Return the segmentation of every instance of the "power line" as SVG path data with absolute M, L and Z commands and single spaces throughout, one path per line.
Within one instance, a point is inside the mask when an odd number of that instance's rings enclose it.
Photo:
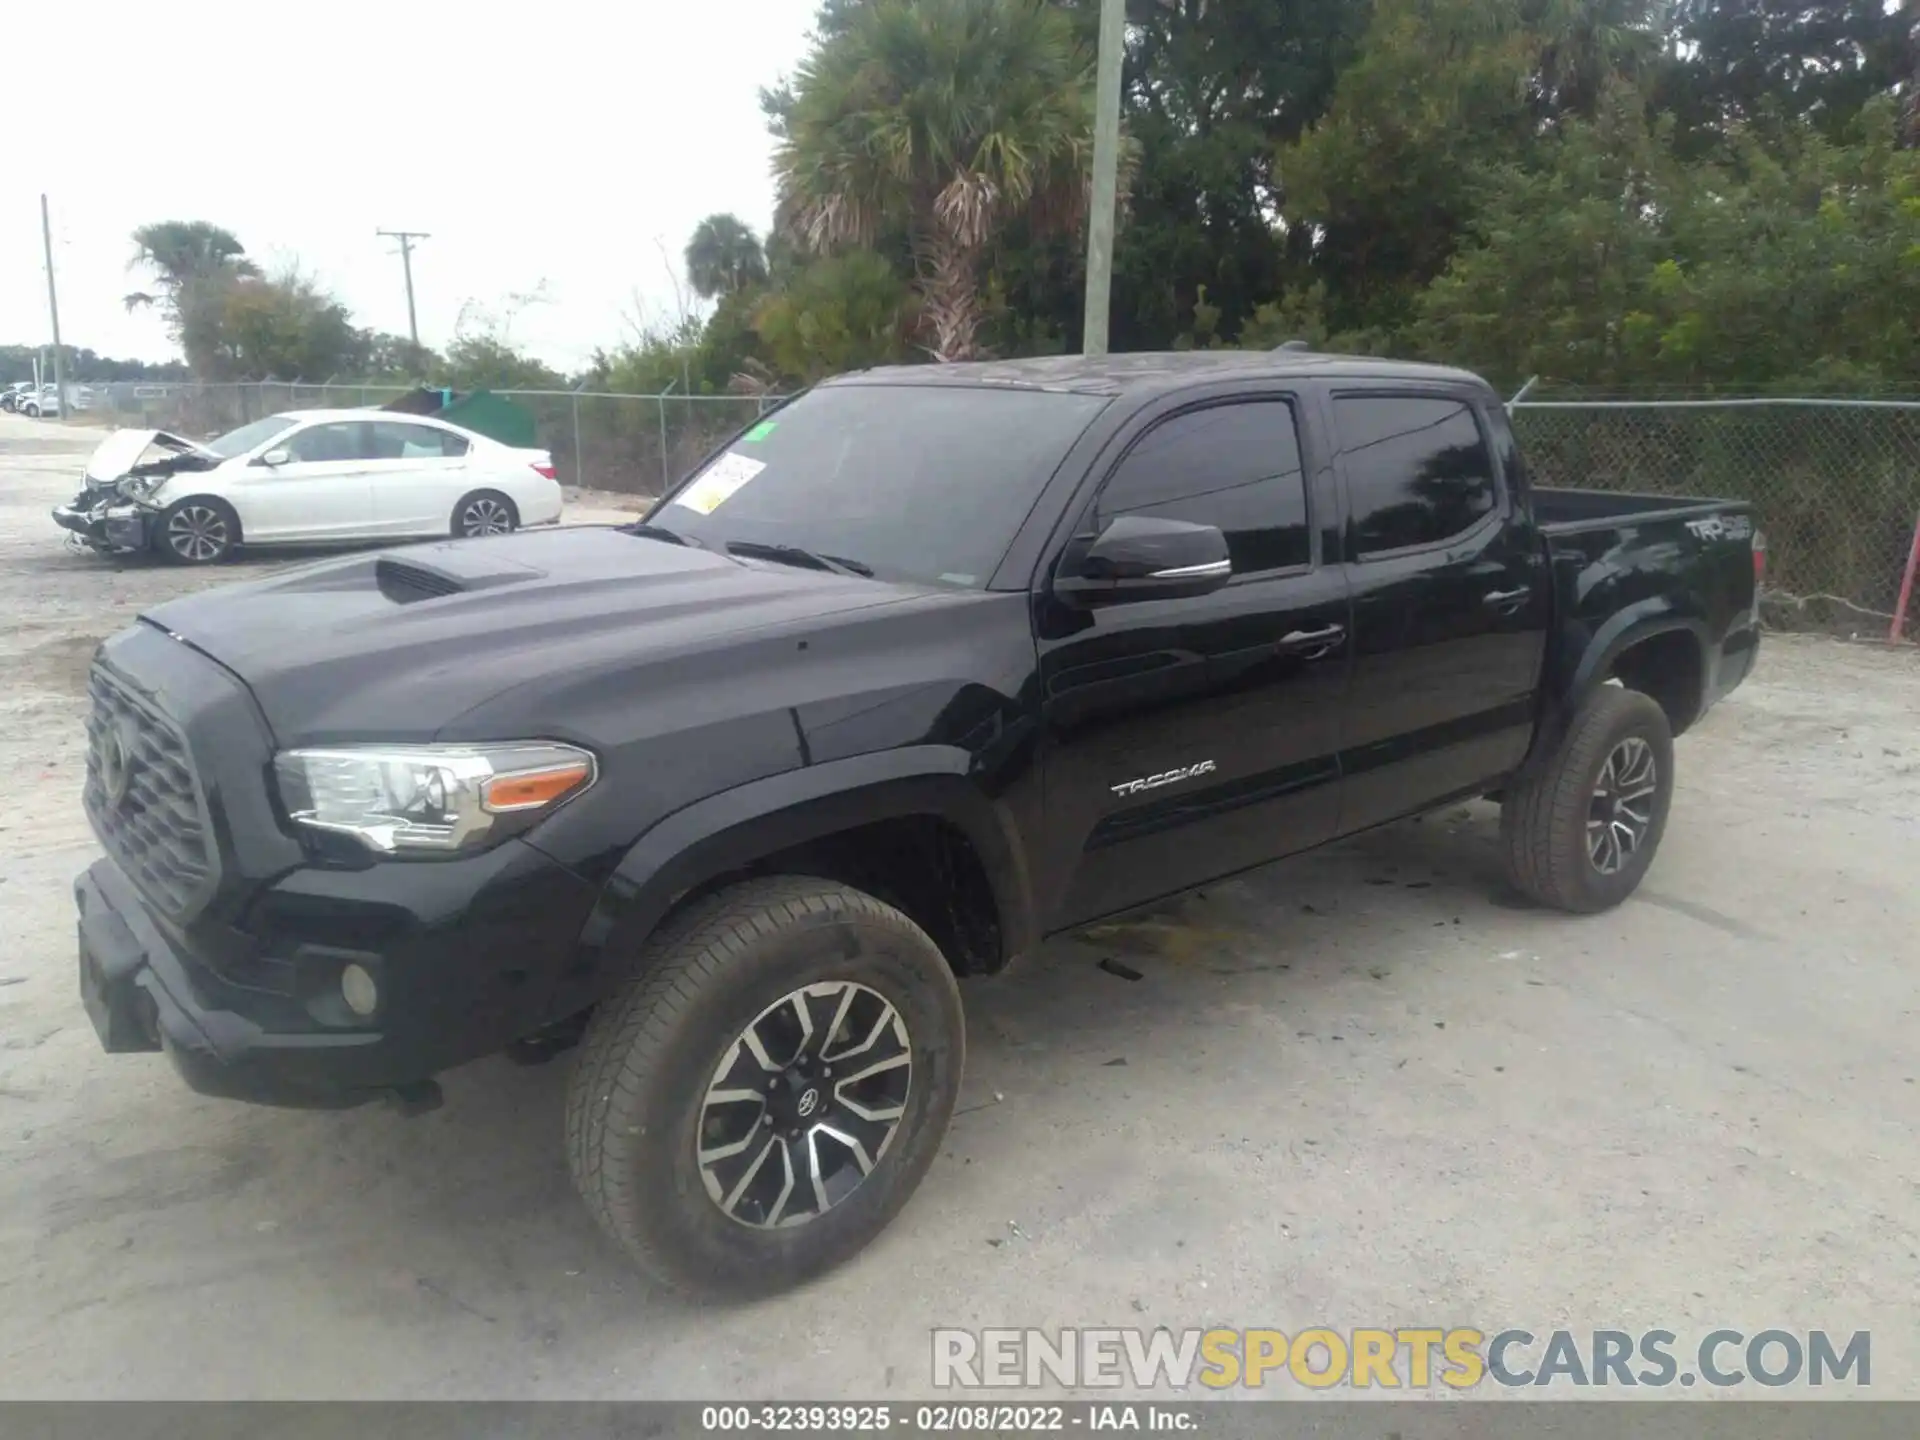
M 376 235 L 396 239 L 399 243 L 405 281 L 410 339 L 415 350 L 419 349 L 419 342 L 411 261 L 411 255 L 414 242 L 432 237 L 426 232 L 412 232 L 377 230 Z

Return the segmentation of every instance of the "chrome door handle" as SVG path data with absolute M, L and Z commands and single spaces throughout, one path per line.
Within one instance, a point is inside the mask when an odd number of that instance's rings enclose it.
M 1308 652 L 1304 658 L 1318 658 L 1330 652 L 1337 647 L 1346 634 L 1346 628 L 1339 624 L 1332 624 L 1315 631 L 1293 631 L 1283 636 L 1279 642 L 1280 649 Z
M 1486 606 L 1511 610 L 1516 609 L 1529 598 L 1532 593 L 1530 587 L 1522 587 L 1511 590 L 1489 592 L 1483 598 L 1483 602 Z

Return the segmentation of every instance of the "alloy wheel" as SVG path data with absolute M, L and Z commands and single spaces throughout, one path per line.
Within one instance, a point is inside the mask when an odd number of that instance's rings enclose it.
M 1654 751 L 1647 741 L 1636 735 L 1621 740 L 1608 755 L 1593 790 L 1587 823 L 1587 841 L 1590 860 L 1601 874 L 1616 874 L 1632 860 L 1650 830 L 1659 778 Z
M 186 560 L 203 563 L 218 559 L 229 546 L 230 538 L 227 522 L 219 512 L 207 506 L 189 505 L 176 510 L 167 520 L 166 543 L 177 555 Z
M 513 528 L 512 515 L 504 504 L 491 498 L 482 497 L 469 502 L 463 509 L 461 515 L 462 534 L 469 537 L 510 533 Z
M 756 1228 L 791 1226 L 818 1218 L 853 1192 L 880 1163 L 905 1113 L 912 1077 L 912 1044 L 907 1028 L 897 1009 L 872 988 L 852 982 L 828 981 L 795 990 L 765 1009 L 728 1047 L 703 1097 L 696 1136 L 696 1161 L 709 1197 L 731 1220 Z

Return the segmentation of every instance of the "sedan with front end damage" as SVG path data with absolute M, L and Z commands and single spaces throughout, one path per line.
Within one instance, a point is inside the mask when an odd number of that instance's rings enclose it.
M 88 460 L 85 489 L 52 514 L 77 546 L 112 555 L 152 550 L 179 564 L 209 564 L 224 559 L 239 545 L 359 543 L 387 539 L 483 536 L 558 521 L 563 500 L 548 451 L 512 447 L 430 417 L 346 410 L 289 412 L 254 421 L 213 440 L 198 442 L 160 430 L 124 430 L 107 437 Z

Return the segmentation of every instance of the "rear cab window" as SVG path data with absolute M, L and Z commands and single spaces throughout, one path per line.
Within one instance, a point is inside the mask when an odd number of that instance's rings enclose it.
M 1348 555 L 1359 560 L 1446 543 L 1475 529 L 1499 507 L 1499 489 L 1493 457 L 1472 403 L 1449 395 L 1380 394 L 1336 395 L 1334 409 L 1348 504 Z

